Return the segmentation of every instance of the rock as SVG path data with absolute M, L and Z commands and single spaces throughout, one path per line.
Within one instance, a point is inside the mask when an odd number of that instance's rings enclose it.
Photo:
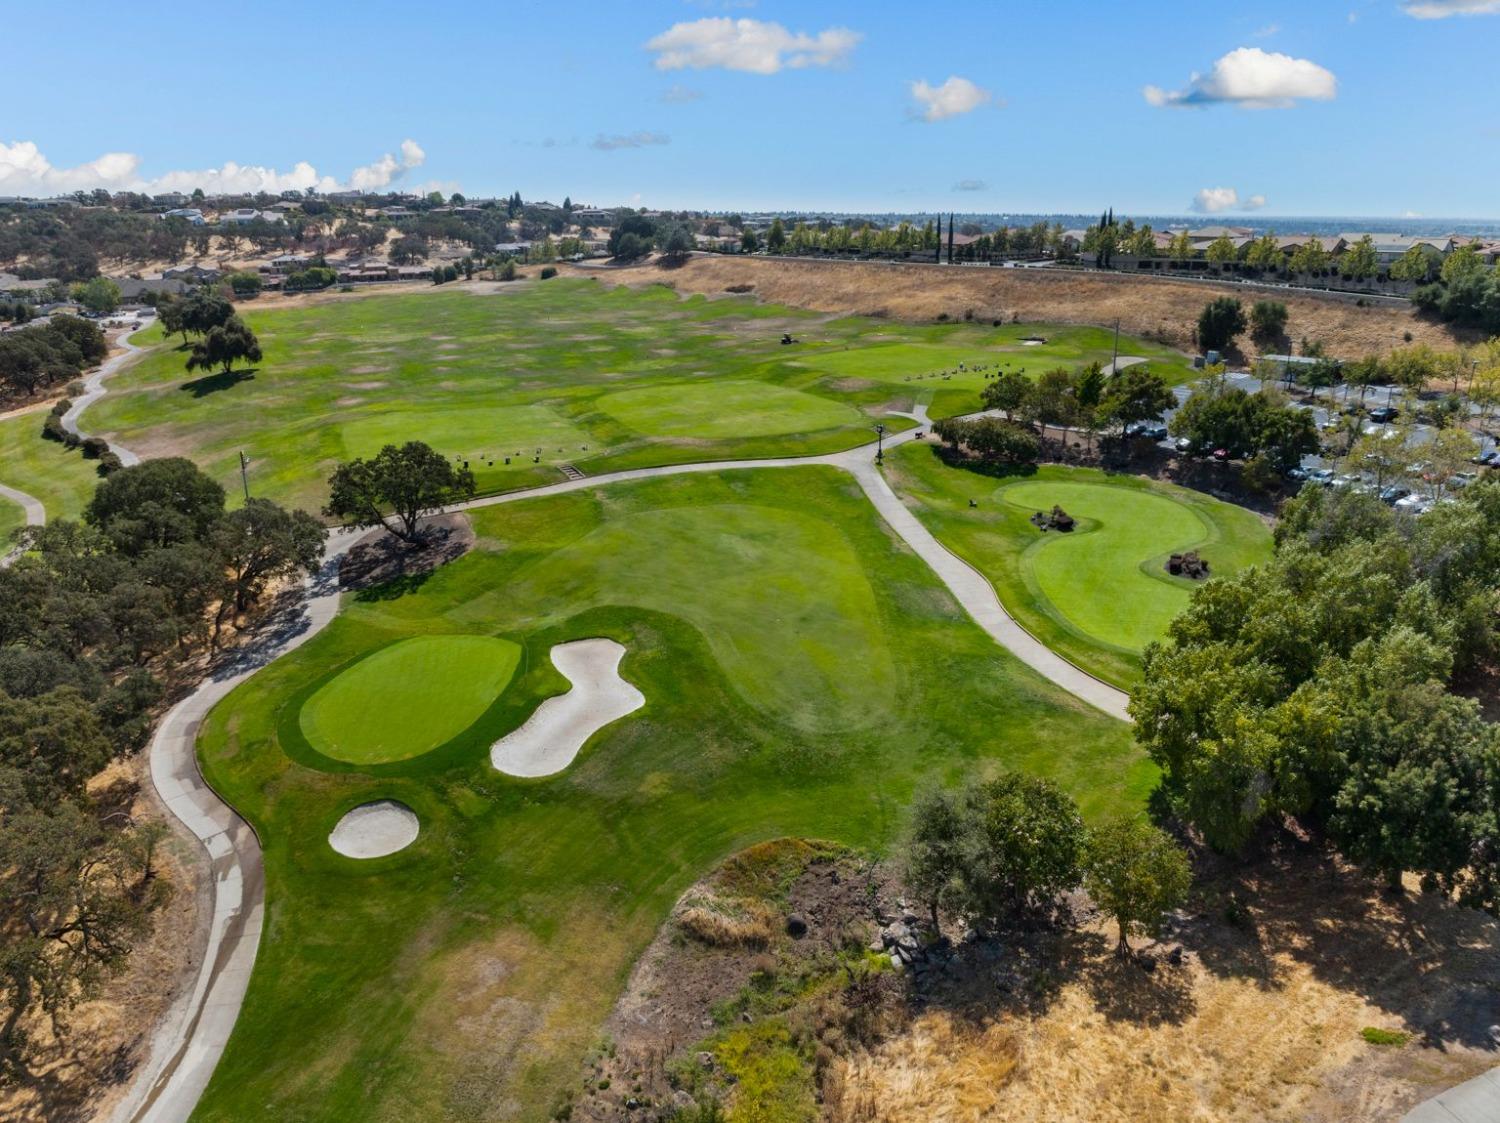
M 868 944 L 868 949 L 872 952 L 879 952 L 885 949 L 885 942 L 882 936 L 877 934 Z
M 1500 1024 L 1495 1024 L 1488 1027 L 1488 1033 L 1492 1042 L 1497 1046 L 1500 1046 Z
M 632 1096 L 625 1101 L 625 1107 L 629 1110 L 635 1110 L 637 1109 L 642 1105 L 636 1097 Z
M 741 1021 L 748 1024 L 752 1022 L 752 1017 L 749 1011 L 743 1011 L 741 1015 Z
M 1174 966 L 1178 966 L 1182 965 L 1184 958 L 1184 952 L 1182 947 L 1179 945 L 1172 948 L 1167 957 L 1168 962 Z
M 700 1066 L 706 1070 L 713 1070 L 715 1063 L 714 1055 L 708 1051 L 701 1051 L 697 1053 L 696 1058 Z
M 787 934 L 795 938 L 799 939 L 806 935 L 808 928 L 806 920 L 797 914 L 791 914 L 786 918 L 785 927 Z
M 892 970 L 899 973 L 905 970 L 905 963 L 898 954 L 892 953 L 889 958 Z

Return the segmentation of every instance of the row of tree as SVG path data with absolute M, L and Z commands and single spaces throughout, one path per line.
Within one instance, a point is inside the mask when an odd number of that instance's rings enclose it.
M 108 346 L 102 331 L 96 324 L 77 317 L 59 314 L 42 323 L 31 324 L 21 329 L 0 334 L 0 396 L 26 397 L 48 387 L 68 382 L 106 357 Z
M 325 536 L 318 520 L 260 499 L 226 512 L 224 490 L 185 459 L 163 459 L 121 469 L 100 483 L 80 522 L 62 520 L 23 532 L 24 555 L 0 573 L 0 1081 L 25 1075 L 32 1052 L 25 1030 L 37 1013 L 51 1015 L 64 1033 L 67 1010 L 124 963 L 164 896 L 153 859 L 161 828 L 133 822 L 90 792 L 87 781 L 108 763 L 142 747 L 163 695 L 194 666 L 194 655 L 220 642 L 227 624 L 259 603 L 273 582 L 316 570 Z
M 1294 814 L 1320 826 L 1346 854 L 1398 885 L 1402 872 L 1419 873 L 1424 884 L 1492 910 L 1500 906 L 1500 728 L 1485 720 L 1477 703 L 1451 689 L 1493 661 L 1500 648 L 1500 479 L 1479 482 L 1419 520 L 1399 518 L 1371 495 L 1307 488 L 1284 509 L 1272 562 L 1205 585 L 1170 627 L 1167 640 L 1146 649 L 1143 680 L 1130 701 L 1137 739 L 1163 771 L 1163 793 L 1177 812 L 1217 848 L 1235 851 L 1263 824 Z
M 1118 953 L 1127 955 L 1129 936 L 1153 934 L 1166 914 L 1182 904 L 1191 885 L 1191 870 L 1186 853 L 1170 836 L 1141 818 L 1117 818 L 1087 829 L 1073 800 L 1048 780 L 1008 771 L 989 781 L 972 781 L 957 789 L 929 788 L 916 797 L 901 855 L 904 884 L 927 908 L 934 934 L 940 936 L 942 915 L 960 918 L 977 930 L 990 930 L 1021 917 L 1054 911 L 1058 897 L 1081 884 L 1105 915 L 1115 920 L 1119 932 Z
M 1097 362 L 1074 371 L 1061 367 L 1046 371 L 1034 380 L 1017 371 L 1003 371 L 986 384 L 980 395 L 985 408 L 1002 410 L 1010 420 L 1040 428 L 1044 440 L 1049 427 L 1082 429 L 1091 440 L 1100 433 L 1121 436 L 1132 423 L 1158 420 L 1175 400 L 1164 379 L 1139 363 L 1109 377 Z

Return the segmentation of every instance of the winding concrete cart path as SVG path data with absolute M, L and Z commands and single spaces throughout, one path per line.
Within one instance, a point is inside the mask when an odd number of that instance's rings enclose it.
M 45 508 L 39 499 L 19 490 L 0 483 L 0 497 L 21 506 L 26 526 L 45 526 L 46 518 Z M 20 546 L 6 547 L 4 543 L 0 541 L 0 569 L 12 563 L 22 550 Z
M 241 646 L 232 661 L 217 670 L 164 716 L 149 748 L 153 783 L 166 806 L 206 848 L 213 871 L 213 914 L 207 949 L 194 986 L 177 1002 L 156 1031 L 148 1059 L 112 1117 L 113 1123 L 181 1123 L 189 1118 L 223 1051 L 238 1015 L 254 963 L 263 919 L 264 873 L 260 843 L 248 825 L 206 785 L 198 769 L 195 746 L 198 729 L 210 710 L 248 676 L 316 635 L 336 616 L 339 604 L 338 562 L 364 532 L 338 529 L 329 534 L 320 573 L 307 582 L 306 595 Z M 1020 627 L 1003 608 L 990 581 L 939 543 L 890 489 L 874 460 L 871 443 L 841 453 L 776 459 L 704 462 L 616 472 L 478 499 L 451 509 L 465 510 L 600 487 L 626 481 L 684 474 L 821 465 L 848 471 L 892 529 L 935 572 L 966 611 L 998 643 L 1050 681 L 1113 717 L 1128 721 L 1128 695 L 1074 667 Z M 81 410 L 107 392 L 103 382 L 138 349 L 122 339 L 129 350 L 89 378 L 89 392 L 64 419 L 76 433 Z M 924 408 L 911 415 L 921 427 L 885 438 L 889 447 L 915 440 L 929 422 Z M 128 450 L 112 445 L 125 463 L 139 462 Z

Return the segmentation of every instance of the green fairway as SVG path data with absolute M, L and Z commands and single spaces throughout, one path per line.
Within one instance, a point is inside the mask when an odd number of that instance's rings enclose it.
M 1092 470 L 1045 466 L 1026 477 L 996 478 L 944 463 L 934 446 L 915 443 L 900 448 L 887 460 L 890 482 L 943 544 L 981 570 L 995 586 L 1006 608 L 1033 634 L 1078 665 L 1109 682 L 1128 688 L 1139 677 L 1140 653 L 1147 643 L 1162 636 L 1170 620 L 1186 606 L 1196 582 L 1166 573 L 1167 555 L 1195 548 L 1208 560 L 1215 575 L 1226 575 L 1271 557 L 1271 533 L 1254 513 L 1181 487 Z M 1049 511 L 1056 504 L 1080 521 L 1071 533 L 1042 533 L 1028 521 L 1034 511 Z
M 43 504 L 49 519 L 77 518 L 90 499 L 99 481 L 97 461 L 84 460 L 81 451 L 66 449 L 61 443 L 44 439 L 40 434 L 46 413 L 35 412 L 0 421 L 0 482 L 19 489 L 35 497 Z M 4 533 L 9 518 L 13 529 L 24 521 L 20 507 L 0 501 L 0 533 Z
M 1012 659 L 969 620 L 925 566 L 886 529 L 852 479 L 830 468 L 683 475 L 495 506 L 473 512 L 480 546 L 408 591 L 352 595 L 327 630 L 242 685 L 206 719 L 198 747 L 205 776 L 253 825 L 264 844 L 268 887 L 265 930 L 244 1009 L 195 1119 L 545 1120 L 577 1081 L 582 1061 L 635 961 L 680 892 L 721 859 L 755 841 L 794 834 L 883 849 L 901 828 L 914 786 L 1017 767 L 1055 778 L 1091 816 L 1140 808 L 1155 774 L 1134 748 L 1129 730 L 1058 690 Z M 437 751 L 390 763 L 351 766 L 306 752 L 297 716 L 307 699 L 370 664 L 412 637 L 457 634 L 513 638 L 526 649 L 515 679 L 494 704 Z M 567 685 L 546 657 L 554 643 L 593 636 L 612 637 L 628 649 L 620 672 L 647 697 L 645 709 L 600 731 L 563 773 L 541 780 L 513 780 L 490 768 L 488 746 Z M 382 797 L 402 801 L 421 817 L 421 837 L 398 855 L 361 863 L 338 857 L 325 835 L 349 807 Z M 391 702 L 353 677 L 340 720 L 377 731 Z
M 1098 329 L 1028 325 L 904 325 L 858 317 L 832 318 L 740 297 L 681 299 L 665 286 L 634 290 L 585 279 L 559 278 L 546 282 L 387 294 L 331 294 L 287 307 L 238 306 L 261 340 L 265 358 L 252 373 L 187 376 L 180 338 L 161 343 L 160 328 L 142 338 L 156 349 L 111 381 L 111 392 L 86 414 L 86 427 L 145 455 L 187 454 L 238 497 L 240 451 L 249 456 L 252 493 L 317 511 L 324 501 L 326 480 L 336 462 L 376 451 L 383 444 L 419 439 L 471 467 L 484 494 L 557 481 L 565 464 L 589 473 L 693 461 L 827 453 L 865 443 L 877 418 L 895 432 L 914 423 L 891 413 L 926 403 L 936 415 L 976 410 L 985 376 L 971 371 L 944 380 L 932 373 L 942 365 L 1024 363 L 1029 372 L 1109 358 L 1112 335 Z M 1182 356 L 1147 341 L 1121 339 L 1122 353 L 1148 355 L 1173 379 L 1188 369 Z M 1021 336 L 1046 333 L 1046 346 L 1026 348 Z
M 459 734 L 495 702 L 517 669 L 521 648 L 504 639 L 470 635 L 436 635 L 406 639 L 381 649 L 337 674 L 302 705 L 299 719 L 302 732 L 315 750 L 338 760 L 353 763 L 380 763 L 406 759 L 431 751 Z
M 780 386 L 749 381 L 719 380 L 685 384 L 658 385 L 620 391 L 600 397 L 596 406 L 626 426 L 646 436 L 674 438 L 727 439 L 739 436 L 776 436 L 793 433 L 808 433 L 862 424 L 863 416 L 851 406 Z

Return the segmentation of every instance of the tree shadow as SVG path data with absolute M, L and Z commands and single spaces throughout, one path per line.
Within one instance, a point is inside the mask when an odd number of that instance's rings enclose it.
M 426 518 L 418 526 L 423 541 L 419 544 L 408 543 L 385 531 L 379 531 L 351 548 L 340 565 L 338 579 L 341 588 L 356 590 L 356 601 L 370 603 L 395 600 L 421 589 L 437 569 L 463 555 L 474 545 L 475 535 L 468 518 L 459 512 Z
M 934 443 L 929 446 L 935 455 L 948 467 L 993 479 L 1014 479 L 1030 477 L 1036 474 L 1038 466 L 1034 463 L 1012 464 L 992 462 L 968 456 L 946 444 Z
M 180 389 L 192 393 L 195 398 L 201 398 L 214 393 L 230 389 L 242 382 L 255 379 L 257 368 L 244 368 L 239 370 L 223 371 L 182 383 Z
M 1323 847 L 1283 848 L 1206 886 L 1205 901 L 1217 902 L 1233 923 L 1210 913 L 1194 922 L 1213 931 L 1194 936 L 1190 926 L 1173 933 L 1192 946 L 1204 968 L 1218 975 L 1255 978 L 1265 987 L 1281 987 L 1284 962 L 1301 965 L 1323 984 L 1352 993 L 1420 1031 L 1428 1047 L 1495 1048 L 1489 1027 L 1500 1021 L 1500 1002 L 1494 981 L 1500 974 L 1500 920 L 1454 904 L 1435 894 L 1387 892 L 1381 884 Z

